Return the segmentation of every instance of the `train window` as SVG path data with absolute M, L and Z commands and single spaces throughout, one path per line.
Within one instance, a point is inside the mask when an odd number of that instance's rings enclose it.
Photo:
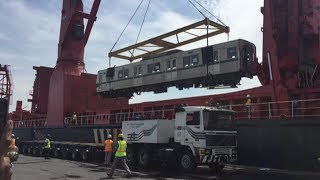
M 184 57 L 183 60 L 183 67 L 188 67 L 190 64 L 190 56 L 186 57 Z
M 119 79 L 123 78 L 123 70 L 119 70 L 118 73 L 118 77 Z
M 236 47 L 230 47 L 232 48 L 228 48 L 227 51 L 227 59 L 237 58 L 235 57 L 237 57 L 237 52 Z
M 154 63 L 154 71 L 156 72 L 160 72 L 160 63 L 156 63 L 155 65 Z
M 176 69 L 176 59 L 173 59 L 172 62 L 172 69 Z
M 156 63 L 154 64 L 149 64 L 148 67 L 148 73 L 151 73 L 160 72 L 160 63 Z
M 171 70 L 171 61 L 169 59 L 167 62 L 167 70 Z
M 191 56 L 192 61 L 191 65 L 196 65 L 200 62 L 199 61 L 198 55 L 195 55 Z
M 219 60 L 218 55 L 218 51 L 214 51 L 213 54 L 213 62 L 218 62 Z
M 138 75 L 142 75 L 142 70 L 141 66 L 138 66 Z
M 124 69 L 124 78 L 128 78 L 129 76 L 129 69 Z

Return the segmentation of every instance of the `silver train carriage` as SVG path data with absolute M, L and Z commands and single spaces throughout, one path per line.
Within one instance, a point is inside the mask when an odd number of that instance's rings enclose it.
M 114 67 L 99 71 L 96 82 L 96 92 L 106 98 L 127 97 L 131 97 L 134 93 L 139 94 L 142 92 L 154 91 L 154 93 L 158 93 L 167 92 L 167 87 L 176 86 L 180 91 L 184 88 L 197 87 L 219 86 L 219 85 L 235 87 L 240 81 L 242 77 L 246 77 L 251 78 L 256 75 L 253 69 L 253 65 L 257 63 L 256 52 L 256 48 L 254 44 L 245 40 L 240 39 L 209 46 L 186 51 L 174 50 L 142 59 L 141 61 L 120 66 Z

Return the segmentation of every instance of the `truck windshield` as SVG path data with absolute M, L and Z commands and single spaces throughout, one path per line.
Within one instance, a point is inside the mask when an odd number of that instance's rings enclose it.
M 235 130 L 234 121 L 234 114 L 233 112 L 219 111 L 204 111 L 203 114 L 203 116 L 204 130 Z

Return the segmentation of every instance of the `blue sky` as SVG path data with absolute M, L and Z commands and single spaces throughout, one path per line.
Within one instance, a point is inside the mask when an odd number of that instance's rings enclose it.
M 0 31 L 0 63 L 11 65 L 11 70 L 14 83 L 14 93 L 10 110 L 14 110 L 16 101 L 21 99 L 26 110 L 30 109 L 31 105 L 26 101 L 29 97 L 29 92 L 32 88 L 35 76 L 35 71 L 31 68 L 34 66 L 43 66 L 54 67 L 57 59 L 57 46 L 59 37 L 60 19 L 61 14 L 62 0 L 11 0 L 9 1 L 0 1 L 0 22 L 1 26 Z M 85 50 L 85 59 L 86 69 L 88 73 L 96 74 L 98 70 L 107 68 L 108 64 L 106 57 L 112 46 L 139 3 L 141 0 L 102 0 L 92 32 Z M 229 38 L 231 40 L 240 38 L 248 40 L 256 44 L 258 53 L 258 58 L 261 59 L 262 43 L 262 34 L 260 30 L 262 26 L 262 16 L 260 12 L 260 8 L 263 4 L 263 0 L 215 0 L 197 0 L 203 5 L 213 14 L 221 19 L 226 25 L 230 26 L 231 30 Z M 152 0 L 150 8 L 139 40 L 144 40 L 192 23 L 202 20 L 203 18 L 196 9 L 191 6 L 187 0 Z M 252 80 L 244 78 L 241 82 L 242 85 L 235 89 L 210 90 L 204 89 L 192 89 L 179 91 L 174 88 L 170 88 L 168 93 L 159 94 L 145 93 L 130 100 L 131 103 L 150 101 L 183 97 L 198 96 L 210 94 L 217 94 L 260 86 L 256 77 Z M 119 42 L 116 48 L 121 48 L 134 43 L 142 18 L 145 9 L 147 4 L 147 0 L 145 0 L 141 9 Z M 227 40 L 227 35 L 222 35 L 218 37 L 210 39 L 210 44 L 222 42 Z M 189 49 L 207 45 L 204 41 L 180 48 L 182 49 Z M 93 0 L 83 0 L 85 11 L 89 12 Z M 113 65 L 123 64 L 127 61 L 117 60 L 112 60 Z

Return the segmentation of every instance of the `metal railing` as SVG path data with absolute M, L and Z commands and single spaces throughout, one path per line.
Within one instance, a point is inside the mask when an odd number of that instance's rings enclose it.
M 232 105 L 225 105 L 220 107 L 235 110 L 237 113 L 237 119 L 292 119 L 316 117 L 320 117 L 320 99 L 310 99 L 306 100 L 299 100 L 287 101 L 275 102 L 257 103 L 253 103 L 249 105 L 242 104 Z
M 15 121 L 13 123 L 13 127 L 34 127 L 32 126 L 37 127 L 41 127 L 45 126 L 47 122 L 46 119 L 47 118 L 42 118 L 40 119 L 27 120 Z
M 309 118 L 320 117 L 320 99 L 310 99 L 306 100 L 299 100 L 289 101 L 275 102 L 253 103 L 249 105 L 242 104 L 228 105 L 221 105 L 218 107 L 235 110 L 237 112 L 236 119 L 239 120 L 248 119 L 252 120 L 275 119 L 294 119 Z M 120 124 L 124 121 L 133 120 L 141 120 L 162 119 L 166 119 L 170 120 L 175 118 L 175 113 L 174 109 L 164 109 L 160 110 L 156 110 L 133 112 L 122 112 L 107 114 L 89 115 L 77 116 L 76 119 L 70 116 L 64 118 L 64 125 L 71 126 L 79 126 L 97 124 Z M 19 127 L 46 126 L 46 118 L 31 120 L 14 121 L 14 127 Z

